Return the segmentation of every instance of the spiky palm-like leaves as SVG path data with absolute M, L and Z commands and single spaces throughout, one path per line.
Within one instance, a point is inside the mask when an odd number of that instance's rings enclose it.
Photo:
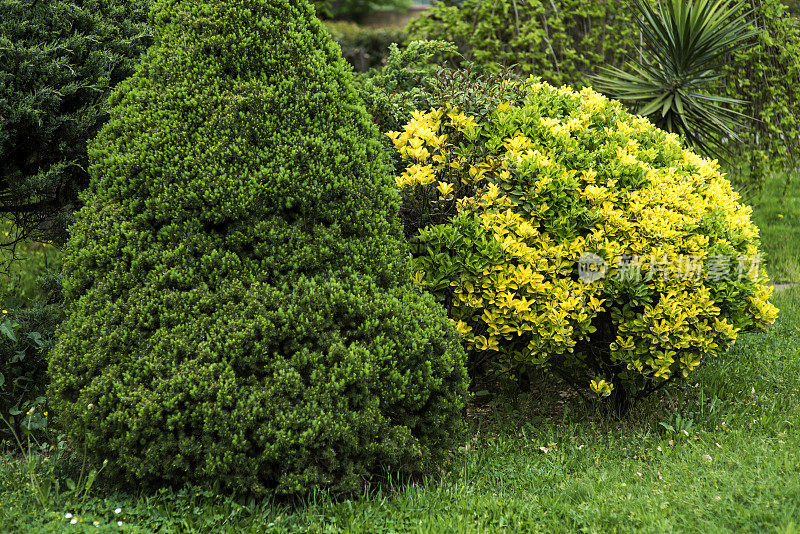
M 746 46 L 749 39 L 757 33 L 748 23 L 749 13 L 744 3 L 727 0 L 658 0 L 653 4 L 643 0 L 635 0 L 634 4 L 640 15 L 637 19 L 642 33 L 642 50 L 638 60 L 629 62 L 627 70 L 611 67 L 604 69 L 604 74 L 595 78 L 597 88 L 612 97 L 627 103 L 638 113 L 651 119 L 657 126 L 668 131 L 683 134 L 688 142 L 709 153 L 717 153 L 722 146 L 721 140 L 738 138 L 736 130 L 744 115 L 735 109 L 745 103 L 739 99 L 714 95 L 711 90 L 721 75 L 719 69 L 724 58 Z

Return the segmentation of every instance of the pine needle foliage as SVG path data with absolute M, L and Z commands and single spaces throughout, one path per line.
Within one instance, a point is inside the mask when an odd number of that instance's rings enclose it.
M 0 213 L 17 224 L 17 239 L 63 240 L 80 190 L 88 183 L 86 143 L 108 118 L 106 100 L 112 88 L 120 81 L 131 74 L 140 55 L 153 42 L 146 20 L 151 0 L 87 0 L 0 0 L 0 160 Z

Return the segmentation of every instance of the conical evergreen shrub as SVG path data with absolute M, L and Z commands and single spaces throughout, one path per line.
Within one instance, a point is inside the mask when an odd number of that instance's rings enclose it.
M 67 244 L 64 272 L 68 315 L 50 360 L 51 402 L 73 444 L 98 462 L 106 458 L 117 473 L 134 483 L 220 482 L 252 491 L 298 492 L 319 488 L 353 491 L 370 475 L 388 468 L 410 474 L 436 463 L 459 436 L 467 381 L 460 339 L 439 306 L 409 285 L 408 252 L 400 233 L 397 195 L 375 130 L 355 93 L 348 67 L 306 0 L 161 0 L 152 12 L 158 38 L 133 76 L 115 90 L 111 119 L 89 148 L 91 181 Z

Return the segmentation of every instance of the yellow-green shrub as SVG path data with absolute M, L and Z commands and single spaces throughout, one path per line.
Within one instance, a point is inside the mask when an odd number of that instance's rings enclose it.
M 611 395 L 623 406 L 674 378 L 687 376 L 700 362 L 725 350 L 742 330 L 766 328 L 777 318 L 759 255 L 758 229 L 750 221 L 751 208 L 737 203 L 738 196 L 714 163 L 682 147 L 680 140 L 589 89 L 576 92 L 531 80 L 522 84 L 524 96 L 520 103 L 503 102 L 491 113 L 478 120 L 450 107 L 417 113 L 402 131 L 388 134 L 408 166 L 397 179 L 405 209 L 426 222 L 417 235 L 416 279 L 438 297 L 463 335 L 473 362 L 490 357 L 510 371 L 522 364 L 544 366 L 593 390 L 599 396 Z

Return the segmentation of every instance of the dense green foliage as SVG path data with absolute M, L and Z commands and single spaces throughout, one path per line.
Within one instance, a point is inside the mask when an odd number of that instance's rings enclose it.
M 578 87 L 588 84 L 587 76 L 600 65 L 619 65 L 638 42 L 639 38 L 628 3 L 617 0 L 602 2 L 579 0 L 499 0 L 495 1 L 467 0 L 461 2 L 448 0 L 438 2 L 408 26 L 411 39 L 433 39 L 454 42 L 466 59 L 491 69 L 514 65 L 520 73 L 536 75 L 553 84 L 568 84 Z
M 683 0 L 637 0 L 632 3 L 640 15 L 636 20 L 641 30 L 643 43 L 640 55 L 623 69 L 612 66 L 603 69 L 603 76 L 595 77 L 596 87 L 611 97 L 623 101 L 634 109 L 637 114 L 648 118 L 658 127 L 668 132 L 679 133 L 691 144 L 711 155 L 728 150 L 732 140 L 738 140 L 736 131 L 741 129 L 741 113 L 737 110 L 745 101 L 712 94 L 726 59 L 737 52 L 748 47 L 758 32 L 748 27 L 749 13 L 744 2 L 704 0 L 687 1 Z
M 648 120 L 625 112 L 620 103 L 609 100 L 587 88 L 579 93 L 530 80 L 521 84 L 525 97 L 521 103 L 503 102 L 485 116 L 471 116 L 452 105 L 418 114 L 401 131 L 388 133 L 408 166 L 397 179 L 405 204 L 424 206 L 416 278 L 444 304 L 466 340 L 472 362 L 490 360 L 513 372 L 524 366 L 543 367 L 602 397 L 611 396 L 618 408 L 625 409 L 631 399 L 640 398 L 677 378 L 688 377 L 700 363 L 718 356 L 742 331 L 767 328 L 777 317 L 759 251 L 758 230 L 716 164 L 682 147 L 678 137 L 655 128 Z
M 761 30 L 759 34 L 751 39 L 750 46 L 737 52 L 731 59 L 725 69 L 721 94 L 749 102 L 744 111 L 751 118 L 740 135 L 747 141 L 745 150 L 759 157 L 766 157 L 770 167 L 795 173 L 800 159 L 800 20 L 789 16 L 784 5 L 778 0 L 748 0 L 752 8 L 751 22 L 754 29 Z M 754 149 L 761 150 L 759 154 L 752 153 Z
M 61 0 L 0 0 L 0 39 L 0 212 L 14 221 L 22 234 L 45 240 L 62 239 L 79 191 L 88 183 L 86 143 L 108 118 L 106 99 L 111 88 L 131 73 L 139 56 L 151 41 L 146 21 L 150 0 L 93 0 L 87 1 Z
M 46 355 L 55 342 L 55 330 L 62 317 L 61 277 L 56 274 L 60 267 L 60 255 L 58 249 L 46 243 L 34 243 L 22 241 L 13 246 L 0 249 L 0 363 L 0 414 L 13 431 L 20 434 L 24 427 L 36 425 L 24 425 L 24 413 L 33 406 L 45 403 L 43 395 L 47 384 L 47 368 Z M 7 241 L 17 241 L 16 231 L 11 221 L 4 221 L 0 226 Z M 10 436 L 8 428 L 0 424 L 0 435 Z
M 365 72 L 372 68 L 383 66 L 390 52 L 390 46 L 394 43 L 402 43 L 407 38 L 404 30 L 396 28 L 372 28 L 363 26 L 350 22 L 326 21 L 325 25 L 332 37 L 341 47 L 343 56 L 354 68 L 358 72 Z
M 359 78 L 359 92 L 369 113 L 381 132 L 398 129 L 410 119 L 414 111 L 431 107 L 443 70 L 438 64 L 457 53 L 453 44 L 439 41 L 413 41 L 401 49 L 396 43 L 389 46 L 389 54 L 385 65 L 370 71 Z
M 401 9 L 407 8 L 411 4 L 411 0 L 311 0 L 312 5 L 316 8 L 317 15 L 323 18 L 332 18 L 345 19 L 353 21 L 357 21 L 364 15 L 377 9 L 384 9 L 388 8 Z
M 67 317 L 50 361 L 50 403 L 76 448 L 136 484 L 190 481 L 216 483 L 254 493 L 272 489 L 285 493 L 324 488 L 356 490 L 369 475 L 387 468 L 410 474 L 434 467 L 460 436 L 466 389 L 464 354 L 455 331 L 437 303 L 409 284 L 409 255 L 397 220 L 398 198 L 377 134 L 355 91 L 348 66 L 307 2 L 284 0 L 197 2 L 186 0 L 162 0 L 153 11 L 159 37 L 136 72 L 113 93 L 112 118 L 90 146 L 91 182 L 65 250 L 64 268 Z
M 47 384 L 47 365 L 46 356 L 54 344 L 56 327 L 63 318 L 61 288 L 61 279 L 57 275 L 49 274 L 39 278 L 41 296 L 36 300 L 27 302 L 20 299 L 6 298 L 0 319 L 0 413 L 15 433 L 19 435 L 24 422 L 25 414 L 32 406 L 44 403 L 44 395 Z

